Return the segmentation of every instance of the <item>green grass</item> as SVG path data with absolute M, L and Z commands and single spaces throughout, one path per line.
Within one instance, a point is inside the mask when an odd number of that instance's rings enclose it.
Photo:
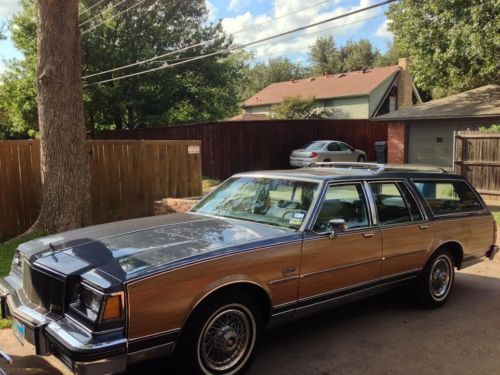
M 35 239 L 43 235 L 37 234 L 30 234 L 28 235 L 24 235 L 2 243 L 0 243 L 0 277 L 6 276 L 10 271 L 12 261 L 15 251 L 19 244 Z M 11 328 L 11 320 L 0 319 L 0 329 Z

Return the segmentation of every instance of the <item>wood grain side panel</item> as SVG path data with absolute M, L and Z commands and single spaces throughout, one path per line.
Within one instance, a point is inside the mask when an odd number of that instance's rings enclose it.
M 362 232 L 341 234 L 335 239 L 329 239 L 328 236 L 319 239 L 305 240 L 303 247 L 301 271 L 301 279 L 299 291 L 299 299 L 305 298 L 352 285 L 377 279 L 380 275 L 380 263 L 382 252 L 382 243 L 380 233 L 377 229 L 367 231 L 374 236 L 364 237 Z
M 382 229 L 383 249 L 382 276 L 388 276 L 417 269 L 422 268 L 433 249 L 434 241 L 434 234 L 430 226 L 425 229 L 420 229 L 419 225 L 414 224 L 395 227 L 385 227 Z
M 471 217 L 459 219 L 454 219 L 438 221 L 432 223 L 432 228 L 435 234 L 436 242 L 436 247 L 445 242 L 452 241 L 457 241 L 461 243 L 464 249 L 464 257 L 472 255 L 476 255 L 487 251 L 489 247 L 494 241 L 494 219 L 490 216 L 481 216 L 479 217 Z
M 300 261 L 301 242 L 288 244 L 255 250 L 227 256 L 191 265 L 130 283 L 127 287 L 128 297 L 128 333 L 129 339 L 133 339 L 180 328 L 197 302 L 208 293 L 223 285 L 241 281 L 249 281 L 258 285 L 265 289 L 270 296 L 273 305 L 277 305 L 297 301 L 298 281 L 298 273 Z M 285 276 L 293 279 L 285 281 L 281 270 L 285 268 L 296 268 L 296 274 L 290 273 Z

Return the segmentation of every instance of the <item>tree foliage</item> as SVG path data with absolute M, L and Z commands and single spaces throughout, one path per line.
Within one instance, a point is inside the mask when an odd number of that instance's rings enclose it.
M 286 119 L 290 120 L 295 119 L 322 119 L 332 117 L 332 113 L 316 106 L 315 97 L 305 98 L 298 96 L 292 96 L 290 97 L 286 97 L 280 104 L 274 105 L 271 109 L 270 115 L 272 119 Z
M 252 66 L 247 66 L 244 72 L 244 81 L 242 82 L 241 95 L 242 98 L 247 99 L 264 88 L 273 83 L 287 81 L 293 79 L 298 79 L 306 77 L 308 74 L 308 70 L 299 64 L 295 64 L 287 58 L 272 58 L 265 62 L 258 62 Z M 247 59 L 251 57 L 248 55 Z
M 391 5 L 388 12 L 390 30 L 394 33 L 397 48 L 410 59 L 412 73 L 418 86 L 425 90 L 431 91 L 435 98 L 464 91 L 487 84 L 500 81 L 500 26 L 499 22 L 500 8 L 500 0 L 407 0 Z
M 375 48 L 369 40 L 365 39 L 361 39 L 357 41 L 349 41 L 338 49 L 332 36 L 319 37 L 309 50 L 309 54 L 312 72 L 317 75 L 321 75 L 324 73 L 333 74 L 370 68 L 397 64 L 399 53 L 395 47 L 391 46 L 385 54 L 381 54 L 379 50 Z
M 84 23 L 100 13 L 96 19 L 81 26 L 82 32 L 106 19 L 104 24 L 82 35 L 82 75 L 88 75 L 177 50 L 204 41 L 214 39 L 211 43 L 181 52 L 125 70 L 112 72 L 85 80 L 84 95 L 86 124 L 89 131 L 111 128 L 158 126 L 175 123 L 217 120 L 232 116 L 238 112 L 241 95 L 241 83 L 246 62 L 241 54 L 223 54 L 127 79 L 99 85 L 90 84 L 103 80 L 177 62 L 231 46 L 232 40 L 226 37 L 220 23 L 209 23 L 205 0 L 148 0 L 132 10 L 110 19 L 111 15 L 126 9 L 130 4 L 126 2 L 111 9 L 112 3 L 106 3 L 87 11 L 95 0 L 80 0 L 80 22 Z M 0 107 L 0 124 L 9 137 L 18 138 L 26 137 L 38 131 L 34 74 L 36 59 L 36 28 L 34 12 L 34 0 L 21 0 L 21 11 L 13 17 L 10 26 L 14 43 L 25 57 L 19 61 L 12 61 L 1 78 L 0 98 L 9 98 Z

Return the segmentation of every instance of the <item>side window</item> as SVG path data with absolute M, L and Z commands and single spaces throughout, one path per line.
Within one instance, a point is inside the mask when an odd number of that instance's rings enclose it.
M 352 184 L 348 185 L 333 185 L 328 188 L 313 230 L 320 233 L 328 231 L 328 222 L 333 219 L 343 219 L 346 223 L 347 229 L 354 229 L 369 226 L 368 214 L 366 201 L 361 184 Z
M 345 143 L 339 142 L 338 145 L 341 151 L 351 151 L 351 148 L 347 145 Z
M 415 185 L 429 205 L 435 215 L 441 215 L 475 211 L 482 210 L 483 207 L 478 198 L 466 183 L 465 181 L 416 181 Z
M 390 182 L 386 183 L 370 183 L 373 198 L 377 208 L 378 217 L 379 221 L 382 225 L 387 224 L 393 224 L 410 222 L 412 221 L 409 210 L 403 197 L 396 183 Z
M 329 144 L 327 148 L 329 152 L 330 151 L 340 151 L 339 145 L 335 142 L 333 142 Z

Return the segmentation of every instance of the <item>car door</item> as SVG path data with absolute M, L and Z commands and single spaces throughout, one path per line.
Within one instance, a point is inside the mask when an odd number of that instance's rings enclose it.
M 359 182 L 335 183 L 328 186 L 311 230 L 305 233 L 302 251 L 299 290 L 299 304 L 307 305 L 319 298 L 323 299 L 337 290 L 369 282 L 377 279 L 380 275 L 380 267 L 382 252 L 381 236 L 378 227 L 373 227 L 364 183 Z M 343 219 L 346 223 L 347 229 L 331 239 L 327 221 L 332 219 Z
M 353 149 L 346 144 L 342 142 L 338 142 L 338 146 L 340 150 L 340 156 L 342 159 L 342 161 L 356 162 L 357 160 L 355 153 L 354 154 Z
M 434 241 L 433 231 L 423 216 L 423 212 L 409 189 L 402 181 L 381 181 L 369 183 L 373 200 L 375 204 L 383 241 L 382 273 L 383 277 L 415 271 L 422 268 Z
M 326 152 L 324 152 L 323 160 L 328 161 L 336 162 L 339 161 L 343 161 L 342 158 L 342 153 L 339 147 L 337 142 L 330 142 L 326 147 Z

